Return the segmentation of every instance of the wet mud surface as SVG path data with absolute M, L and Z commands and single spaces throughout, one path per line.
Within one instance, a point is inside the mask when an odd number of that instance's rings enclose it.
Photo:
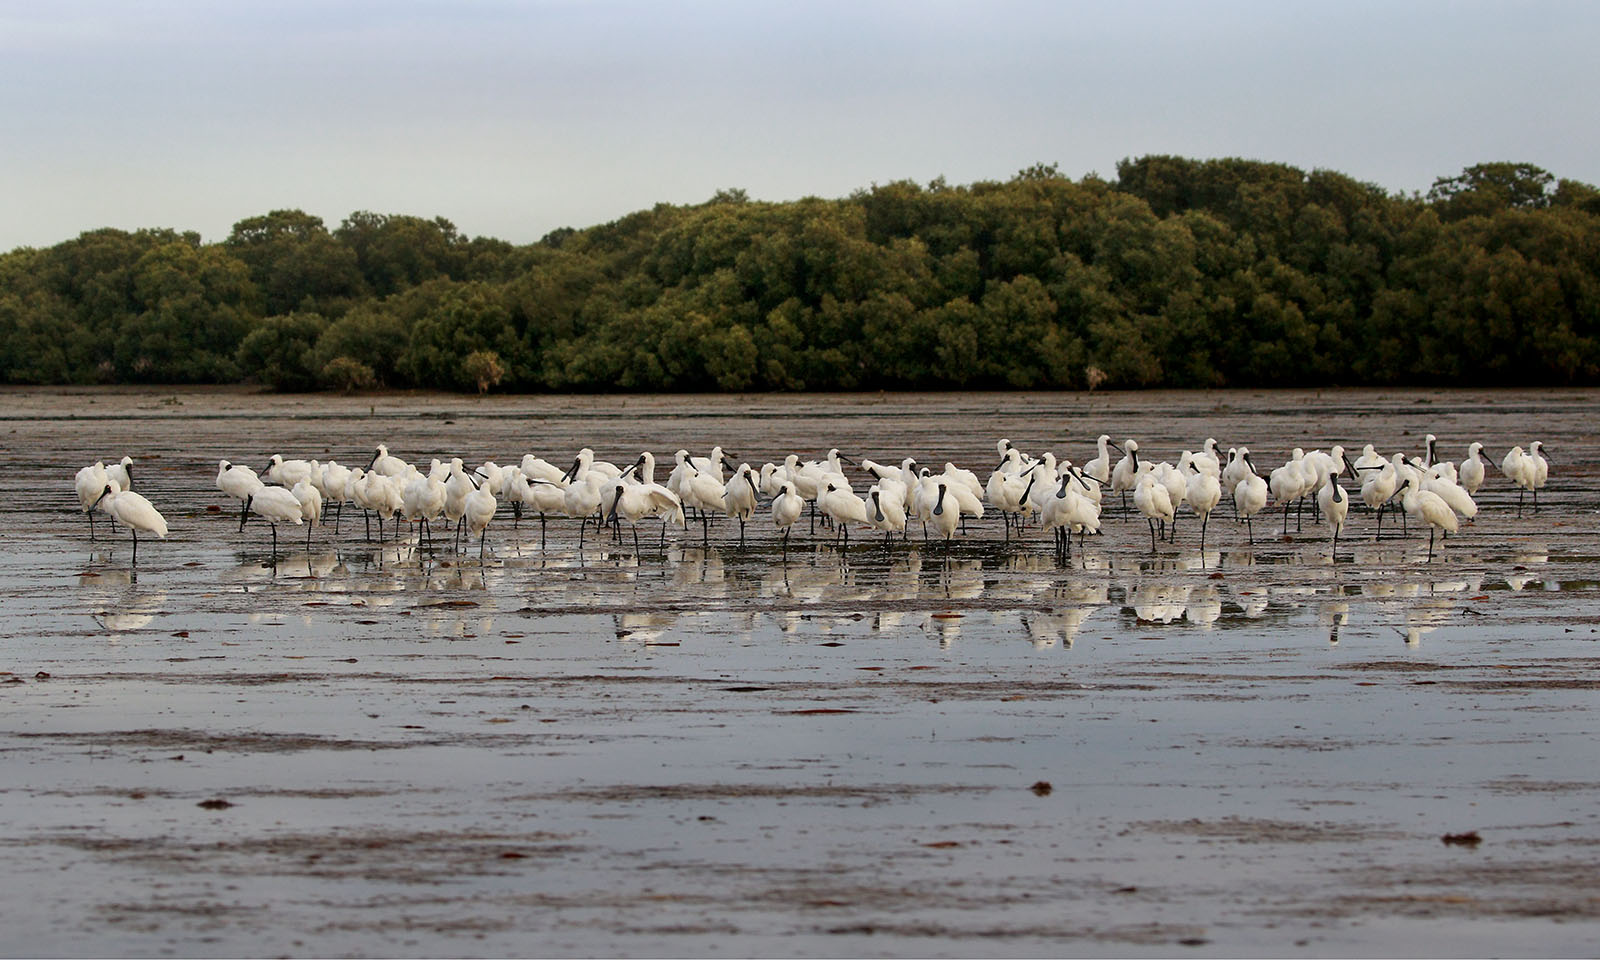
M 0 391 L 0 750 L 3 955 L 1380 955 L 1592 955 L 1600 945 L 1600 749 L 1594 710 L 1600 681 L 1600 393 L 1586 391 L 668 398 L 263 397 L 239 391 Z M 616 462 L 721 444 L 752 463 L 827 451 L 992 469 L 995 438 L 1085 461 L 1099 432 L 1138 438 L 1145 456 L 1172 461 L 1207 437 L 1251 447 L 1264 470 L 1297 446 L 1419 451 L 1428 431 L 1452 460 L 1477 439 L 1493 454 L 1542 438 L 1553 463 L 1539 513 L 1516 518 L 1516 492 L 1492 470 L 1477 519 L 1428 563 L 1426 537 L 1373 539 L 1372 516 L 1355 510 L 1335 561 L 1319 524 L 1258 523 L 1254 548 L 1230 521 L 1213 522 L 1203 556 L 1187 516 L 1153 555 L 1143 521 L 1112 521 L 1064 566 L 1036 528 L 1008 542 L 997 517 L 975 522 L 952 547 L 853 536 L 848 550 L 799 537 L 784 556 L 761 512 L 743 548 L 730 524 L 623 539 L 579 539 L 575 521 L 496 518 L 487 557 L 418 551 L 414 535 L 368 543 L 348 508 L 339 530 L 283 531 L 275 565 L 266 526 L 244 529 L 212 482 L 219 457 L 259 466 L 274 452 L 364 465 L 377 441 L 408 460 L 566 458 L 581 444 Z M 141 541 L 136 565 L 124 531 L 92 542 L 71 490 L 76 467 L 128 453 L 137 459 L 136 486 L 167 515 L 172 536 Z

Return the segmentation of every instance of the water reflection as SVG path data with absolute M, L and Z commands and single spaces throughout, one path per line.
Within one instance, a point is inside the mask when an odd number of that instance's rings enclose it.
M 1356 636 L 1391 638 L 1397 630 L 1410 645 L 1490 601 L 1482 592 L 1564 588 L 1550 572 L 1551 554 L 1539 544 L 1519 546 L 1510 571 L 1478 563 L 1417 567 L 1415 542 L 1352 543 L 1335 562 L 1317 542 L 1174 550 L 1153 556 L 1108 552 L 1092 543 L 1063 564 L 1050 554 L 1012 544 L 921 547 L 918 543 L 853 543 L 848 551 L 823 543 L 791 543 L 788 550 L 679 541 L 655 551 L 601 538 L 552 550 L 510 540 L 484 561 L 440 547 L 419 549 L 415 539 L 291 550 L 272 562 L 258 551 L 235 552 L 233 563 L 199 569 L 212 586 L 239 588 L 250 597 L 237 610 L 247 623 L 322 629 L 393 606 L 414 617 L 416 635 L 468 639 L 494 630 L 496 613 L 515 610 L 525 618 L 553 612 L 637 610 L 613 616 L 616 638 L 649 645 L 685 629 L 699 635 L 861 638 L 884 634 L 926 640 L 946 650 L 961 642 L 1024 641 L 1035 649 L 1074 650 L 1085 624 L 1105 606 L 1121 631 L 1175 638 L 1230 630 L 1296 627 L 1335 646 Z M 88 611 L 112 634 L 149 628 L 167 594 L 137 590 L 139 578 L 104 554 L 76 580 Z M 320 603 L 303 594 L 340 595 Z M 1589 581 L 1570 581 L 1567 588 L 1593 588 Z M 147 569 L 146 579 L 172 575 Z M 293 604 L 274 607 L 275 595 Z
M 127 591 L 96 612 L 95 618 L 114 640 L 121 634 L 142 629 L 150 625 L 162 609 L 167 600 L 166 593 Z

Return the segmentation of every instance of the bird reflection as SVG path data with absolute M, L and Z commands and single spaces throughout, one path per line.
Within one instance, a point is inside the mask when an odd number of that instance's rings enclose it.
M 1136 588 L 1131 598 L 1131 602 L 1137 622 L 1169 624 L 1183 616 L 1188 597 L 1192 588 L 1186 585 L 1156 582 L 1142 584 Z
M 653 613 L 628 613 L 614 615 L 615 636 L 619 640 L 646 645 L 660 641 L 664 633 L 676 623 L 678 618 L 677 614 L 655 612 Z
M 1222 611 L 1222 602 L 1216 586 L 1206 586 L 1191 592 L 1185 612 L 1185 619 L 1204 628 L 1210 628 L 1220 619 Z
M 935 612 L 925 617 L 921 624 L 921 628 L 927 635 L 936 639 L 941 649 L 949 649 L 960 636 L 963 616 L 959 613 L 947 612 Z
M 167 599 L 166 593 L 128 593 L 96 612 L 94 617 L 108 633 L 112 634 L 114 639 L 121 634 L 139 630 L 150 625 L 161 611 Z

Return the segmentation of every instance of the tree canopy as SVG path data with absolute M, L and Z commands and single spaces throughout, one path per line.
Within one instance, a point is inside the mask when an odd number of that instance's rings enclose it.
M 448 219 L 354 212 L 334 229 L 298 209 L 242 219 L 220 244 L 177 230 L 96 230 L 46 249 L 22 248 L 0 256 L 0 376 L 8 383 L 217 383 L 247 379 L 281 390 L 389 387 L 586 391 L 1286 386 L 1290 384 L 1600 383 L 1600 190 L 1523 163 L 1482 163 L 1436 181 L 1426 195 L 1396 195 L 1336 172 L 1248 160 L 1147 156 L 1120 162 L 1115 180 L 1065 178 L 1053 164 L 1032 164 L 1007 182 L 874 184 L 842 199 L 763 203 L 732 187 L 697 205 L 659 205 L 589 229 L 562 228 L 527 246 L 461 235 Z

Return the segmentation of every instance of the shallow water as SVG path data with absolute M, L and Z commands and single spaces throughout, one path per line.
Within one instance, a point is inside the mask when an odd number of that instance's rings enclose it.
M 0 554 L 3 810 L 10 881 L 0 902 L 5 954 L 883 954 L 1583 954 L 1597 944 L 1595 670 L 1600 665 L 1594 422 L 1600 394 L 1201 394 L 746 398 L 265 398 L 227 391 L 6 391 L 0 471 L 7 549 Z M 238 525 L 212 481 L 218 457 L 259 464 L 274 452 L 361 462 L 379 440 L 405 458 L 567 456 L 582 442 L 614 460 L 721 442 L 752 463 L 839 446 L 851 454 L 992 468 L 995 437 L 1085 460 L 1102 428 L 1165 460 L 1206 437 L 1250 445 L 1264 468 L 1297 444 L 1414 449 L 1433 430 L 1449 457 L 1477 438 L 1498 454 L 1536 428 L 1552 450 L 1552 482 L 1533 516 L 1492 470 L 1478 521 L 1428 559 L 1425 538 L 1372 540 L 1372 517 L 1356 513 L 1334 562 L 1321 528 L 1258 524 L 1253 548 L 1231 522 L 1213 522 L 1203 556 L 1188 520 L 1153 554 L 1142 522 L 1113 522 L 1063 566 L 1035 529 L 1014 543 L 987 517 L 952 546 L 853 538 L 849 549 L 797 538 L 785 553 L 766 527 L 680 531 L 579 541 L 572 521 L 495 521 L 487 559 L 417 550 L 414 538 L 372 545 L 347 513 L 339 531 L 284 532 L 274 565 L 266 527 Z M 89 540 L 70 488 L 77 465 L 126 452 L 140 460 L 135 483 L 170 519 L 168 541 Z

